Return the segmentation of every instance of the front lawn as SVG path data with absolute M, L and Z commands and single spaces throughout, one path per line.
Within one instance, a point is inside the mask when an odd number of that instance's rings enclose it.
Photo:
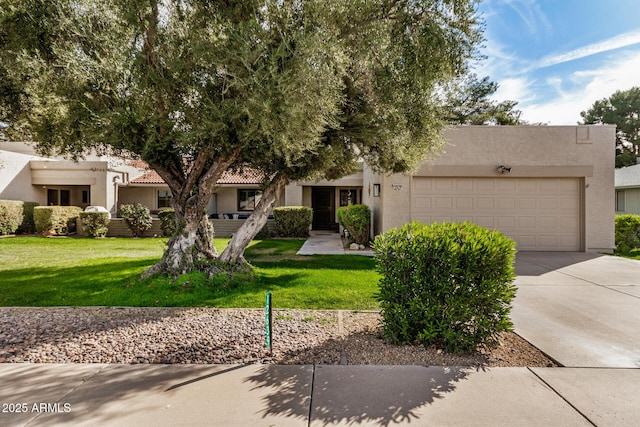
M 203 273 L 192 273 L 175 280 L 164 278 L 155 278 L 144 281 L 139 280 L 140 273 L 159 259 L 162 254 L 166 239 L 140 239 L 112 238 L 106 239 L 17 237 L 0 239 L 0 306 L 201 306 L 224 307 L 263 307 L 266 291 L 273 292 L 273 305 L 277 308 L 322 309 L 367 309 L 378 308 L 374 296 L 377 291 L 378 275 L 375 271 L 373 258 L 354 255 L 295 256 L 304 240 L 274 240 L 254 241 L 244 255 L 256 268 L 253 281 L 241 281 L 227 285 L 208 280 Z M 215 245 L 220 251 L 227 245 L 229 239 L 215 239 Z

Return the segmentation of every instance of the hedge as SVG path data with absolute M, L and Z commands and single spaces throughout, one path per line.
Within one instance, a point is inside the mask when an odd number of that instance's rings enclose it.
M 515 277 L 513 265 L 515 256 L 515 242 L 496 231 L 491 231 L 469 222 L 426 225 L 415 222 L 398 229 L 392 229 L 377 237 L 374 243 L 374 252 L 377 258 L 377 268 L 381 275 L 378 298 L 380 304 L 385 336 L 395 344 L 421 342 L 425 347 L 435 345 L 451 352 L 474 351 L 481 345 L 492 346 L 497 344 L 499 333 L 511 330 L 512 324 L 509 317 L 511 301 L 515 294 L 516 288 L 512 283 Z
M 97 211 L 82 211 L 79 216 L 83 228 L 91 238 L 105 237 L 109 230 L 108 225 L 110 222 L 110 216 L 109 212 Z
M 628 252 L 636 248 L 640 247 L 640 215 L 628 214 L 623 214 L 621 215 L 616 215 L 615 220 L 615 239 L 616 251 L 621 253 Z
M 172 208 L 167 208 L 158 212 L 158 216 L 160 220 L 160 225 L 163 237 L 172 237 L 177 234 L 178 230 L 177 219 L 176 221 L 175 210 Z
M 338 220 L 348 232 L 354 242 L 360 245 L 366 245 L 369 241 L 369 236 L 371 216 L 371 211 L 367 205 L 361 204 L 355 204 L 338 208 L 337 212 Z
M 313 213 L 311 208 L 304 206 L 285 206 L 274 208 L 273 212 L 276 231 L 280 237 L 308 237 L 310 228 L 312 223 Z
M 125 204 L 120 206 L 120 215 L 124 220 L 134 237 L 142 237 L 145 231 L 146 231 L 152 227 L 152 219 L 149 208 L 139 203 L 135 204 Z
M 15 233 L 23 222 L 24 218 L 23 210 L 23 202 L 10 200 L 0 200 L 0 235 L 9 235 Z
M 82 211 L 81 207 L 71 206 L 38 206 L 34 208 L 34 219 L 36 231 L 44 235 L 64 235 L 75 231 L 75 223 L 77 219 Z

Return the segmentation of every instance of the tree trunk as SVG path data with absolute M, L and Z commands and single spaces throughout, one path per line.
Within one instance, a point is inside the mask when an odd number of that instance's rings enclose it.
M 143 278 L 158 274 L 165 274 L 176 276 L 195 270 L 199 261 L 216 259 L 218 254 L 213 243 L 213 230 L 203 205 L 206 206 L 206 201 L 199 200 L 202 196 L 198 193 L 189 199 L 185 208 L 175 207 L 179 231 L 175 236 L 171 237 L 167 243 L 167 248 L 161 260 L 143 273 Z
M 246 248 L 259 231 L 265 226 L 274 206 L 279 199 L 282 190 L 289 180 L 285 177 L 279 175 L 272 184 L 265 189 L 260 200 L 252 213 L 239 229 L 234 234 L 228 245 L 219 258 L 222 262 L 233 264 L 242 264 L 247 263 L 243 255 Z

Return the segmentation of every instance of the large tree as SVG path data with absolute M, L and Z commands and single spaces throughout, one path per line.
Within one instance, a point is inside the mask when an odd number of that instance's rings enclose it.
M 522 125 L 527 123 L 521 119 L 521 111 L 516 109 L 518 102 L 509 100 L 498 102 L 490 97 L 495 94 L 499 87 L 498 83 L 491 81 L 487 75 L 480 80 L 476 74 L 469 74 L 451 82 L 443 88 L 442 95 L 444 99 L 442 101 L 444 112 L 449 122 L 454 124 L 477 125 Z
M 0 0 L 0 75 L 6 77 L 0 101 L 0 120 L 12 123 L 7 133 L 36 141 L 41 151 L 78 157 L 87 151 L 107 149 L 140 157 L 159 173 L 171 190 L 177 218 L 183 226 L 182 232 L 170 239 L 163 258 L 150 272 L 180 273 L 192 269 L 198 260 L 220 260 L 228 264 L 242 263 L 244 248 L 263 226 L 283 187 L 291 180 L 340 177 L 352 172 L 358 159 L 363 159 L 377 171 L 402 172 L 411 170 L 442 144 L 440 132 L 447 121 L 436 102 L 438 90 L 453 78 L 463 75 L 481 37 L 474 0 L 163 0 L 130 1 L 119 0 Z M 205 208 L 218 178 L 226 170 L 247 167 L 260 171 L 264 177 L 262 197 L 255 210 L 220 256 L 214 247 Z
M 587 110 L 580 113 L 583 120 L 583 124 L 613 124 L 617 126 L 616 135 L 616 167 L 622 167 L 636 164 L 636 159 L 640 153 L 639 151 L 640 141 L 640 87 L 634 87 L 625 91 L 617 91 L 608 98 L 595 101 L 593 105 Z

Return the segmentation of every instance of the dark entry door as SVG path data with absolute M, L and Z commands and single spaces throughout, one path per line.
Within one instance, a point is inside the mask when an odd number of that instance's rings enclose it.
M 315 230 L 330 230 L 335 228 L 335 188 L 331 187 L 312 187 L 312 199 L 313 219 L 312 228 Z

